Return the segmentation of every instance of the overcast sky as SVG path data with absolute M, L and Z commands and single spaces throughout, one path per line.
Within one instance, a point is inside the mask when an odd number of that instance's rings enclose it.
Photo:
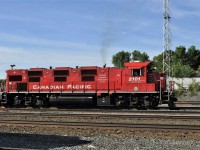
M 72 67 L 79 66 L 101 66 L 105 63 L 109 66 L 113 66 L 111 60 L 113 55 L 122 50 L 129 51 L 138 50 L 142 52 L 146 52 L 151 58 L 163 52 L 163 0 L 0 0 L 0 78 L 6 78 L 5 70 L 10 69 L 10 64 L 15 64 L 17 69 L 25 69 L 33 67 L 42 67 L 49 68 L 49 66 L 57 67 L 66 66 Z M 200 5 L 199 0 L 171 0 L 171 13 L 172 43 L 173 49 L 178 46 L 182 45 L 187 48 L 193 45 L 200 50 Z

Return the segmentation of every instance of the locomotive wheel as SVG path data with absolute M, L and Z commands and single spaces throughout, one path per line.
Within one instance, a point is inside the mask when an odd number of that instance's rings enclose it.
M 47 108 L 51 107 L 50 106 L 49 98 L 45 98 L 43 102 L 43 107 Z
M 150 108 L 155 109 L 156 109 L 159 103 L 160 102 L 155 99 L 153 99 L 151 103 L 151 104 Z
M 173 100 L 169 100 L 168 105 L 171 110 L 173 110 L 177 107 L 176 106 Z
M 139 101 L 137 107 L 138 110 L 147 110 L 147 106 L 146 108 L 144 101 Z
M 26 98 L 24 97 L 22 97 L 21 104 L 22 107 L 26 107 Z
M 21 105 L 21 100 L 19 99 L 14 99 L 14 105 L 17 106 Z

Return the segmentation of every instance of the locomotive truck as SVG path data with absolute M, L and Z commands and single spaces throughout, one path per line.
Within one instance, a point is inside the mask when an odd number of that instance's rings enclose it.
M 28 105 L 49 106 L 50 100 L 52 97 L 57 100 L 62 96 L 67 97 L 80 97 L 82 96 L 91 98 L 93 103 L 97 106 L 119 106 L 143 108 L 155 108 L 162 103 L 167 103 L 171 109 L 175 107 L 174 102 L 176 98 L 173 93 L 172 89 L 167 89 L 166 82 L 165 73 L 161 72 L 153 72 L 152 67 L 152 62 L 124 62 L 124 68 L 89 66 L 70 68 L 72 67 L 41 68 L 19 69 L 11 69 L 6 71 L 6 87 L 1 96 L 1 104 L 26 106 Z

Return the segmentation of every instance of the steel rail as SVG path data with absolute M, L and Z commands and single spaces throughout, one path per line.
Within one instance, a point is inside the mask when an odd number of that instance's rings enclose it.
M 190 100 L 186 101 L 181 101 L 181 100 L 174 103 L 179 104 L 200 104 L 200 101 L 188 101 Z
M 76 112 L 76 113 L 80 112 L 81 113 L 114 113 L 122 113 L 120 114 L 127 113 L 132 113 L 136 114 L 141 113 L 143 114 L 148 113 L 163 114 L 161 113 L 177 114 L 181 113 L 182 114 L 189 114 L 187 113 L 194 114 L 200 114 L 200 111 L 195 111 L 175 110 L 136 110 L 118 109 L 85 109 L 42 109 L 24 108 L 0 108 L 0 113 L 7 112 L 16 112 L 14 111 L 26 112 L 31 113 L 29 112 L 36 113 L 46 113 L 51 112 L 53 114 L 54 112 L 69 113 L 69 112 L 72 113 Z
M 33 127 L 37 126 L 54 127 L 62 127 L 81 128 L 93 128 L 112 129 L 125 129 L 144 130 L 160 130 L 175 131 L 179 130 L 181 131 L 185 131 L 200 132 L 200 125 L 175 125 L 167 124 L 169 125 L 157 124 L 145 124 L 127 123 L 103 123 L 85 122 L 65 122 L 47 121 L 30 121 L 12 120 L 1 120 L 0 123 L 1 127 L 2 125 L 9 126 L 7 125 L 18 126 L 29 126 Z
M 200 120 L 200 114 L 198 114 L 199 116 L 181 115 L 173 115 L 151 114 L 152 115 L 147 114 L 143 115 L 133 114 L 129 115 L 129 114 L 124 115 L 118 114 L 52 114 L 47 113 L 43 114 L 27 113 L 0 113 L 0 116 L 5 117 L 40 117 L 57 118 L 75 117 L 89 118 L 95 118 L 99 119 L 112 118 L 116 119 L 119 118 L 125 118 L 134 119 L 138 118 L 147 119 L 179 119 L 196 120 Z M 1 121 L 1 117 L 0 119 Z

